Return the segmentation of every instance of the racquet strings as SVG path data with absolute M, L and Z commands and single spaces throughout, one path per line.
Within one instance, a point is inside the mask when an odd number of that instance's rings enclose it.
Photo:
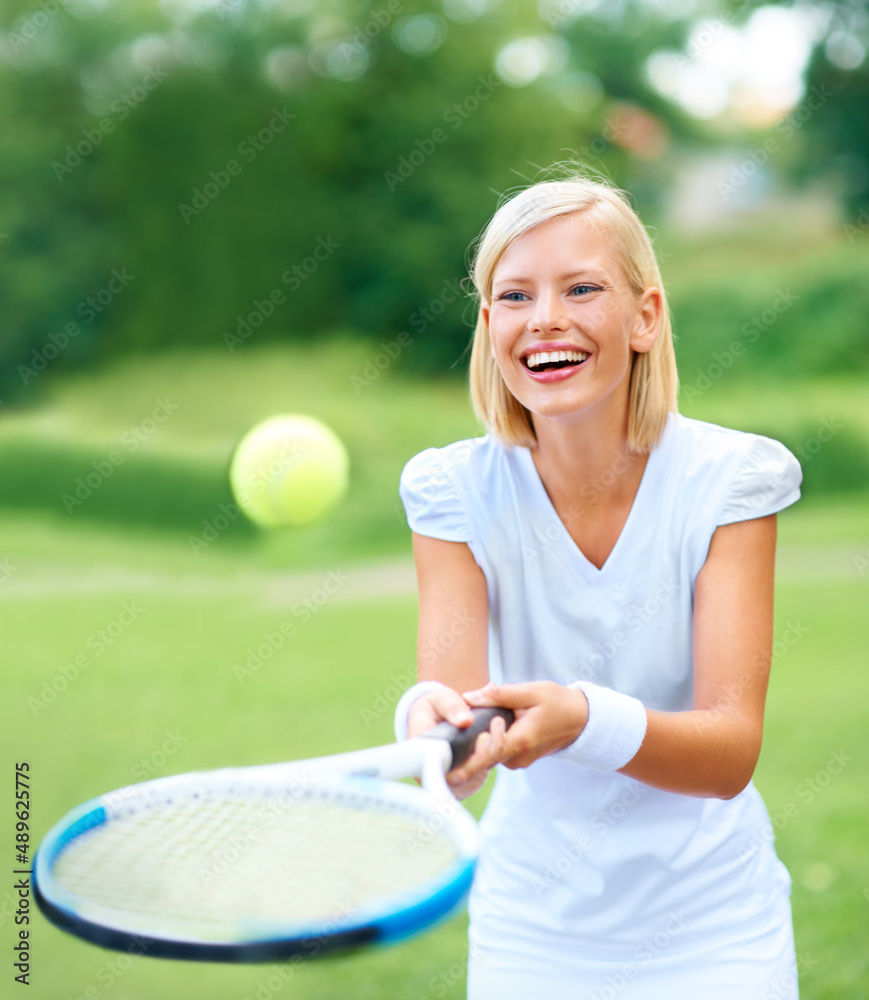
M 373 908 L 392 909 L 453 867 L 459 855 L 436 812 L 354 792 L 351 796 L 321 789 L 316 793 L 246 796 L 229 793 L 191 794 L 129 810 L 71 840 L 56 857 L 51 874 L 59 886 L 76 898 L 76 907 L 83 918 L 140 934 L 209 942 L 303 935 L 307 929 L 327 928 L 324 933 L 339 933 L 342 925 Z

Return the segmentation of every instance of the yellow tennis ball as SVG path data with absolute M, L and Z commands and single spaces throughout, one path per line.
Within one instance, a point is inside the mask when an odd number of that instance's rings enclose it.
M 325 515 L 344 496 L 349 480 L 349 459 L 345 447 L 333 431 L 320 421 L 304 415 L 280 415 L 265 420 L 250 430 L 239 443 L 233 455 L 230 467 L 230 484 L 237 503 L 251 521 L 263 527 L 303 526 L 314 522 Z

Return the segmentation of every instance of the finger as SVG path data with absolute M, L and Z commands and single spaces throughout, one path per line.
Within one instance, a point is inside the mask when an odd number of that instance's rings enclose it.
M 429 702 L 439 714 L 441 718 L 460 728 L 465 728 L 473 722 L 473 716 L 465 699 L 457 692 L 450 688 L 446 687 L 432 692 L 428 696 Z
M 494 695 L 500 687 L 493 682 L 489 682 L 482 688 L 467 692 L 464 695 L 466 702 L 474 707 L 496 707 L 500 704 L 493 699 Z
M 485 707 L 494 706 L 514 709 L 530 707 L 539 701 L 539 696 L 532 684 L 511 684 L 499 685 L 491 682 L 482 688 L 474 691 L 466 692 L 464 696 L 467 703 L 474 707 Z
M 454 796 L 460 800 L 464 799 L 475 793 L 485 782 L 486 775 L 481 775 L 471 781 L 460 783 L 454 783 L 451 779 L 447 779 L 450 788 Z
M 489 732 L 493 737 L 500 738 L 506 733 L 507 729 L 506 720 L 501 716 L 495 716 L 489 727 Z
M 491 756 L 490 751 L 492 738 L 490 733 L 484 732 L 477 736 L 472 754 L 462 765 L 462 769 L 469 775 L 473 774 L 479 771 L 486 770 L 491 766 Z

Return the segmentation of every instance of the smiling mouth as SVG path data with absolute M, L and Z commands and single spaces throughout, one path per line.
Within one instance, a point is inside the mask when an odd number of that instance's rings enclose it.
M 536 352 L 523 358 L 521 363 L 532 372 L 538 373 L 563 369 L 580 364 L 588 358 L 588 353 L 579 351 L 565 350 L 547 352 Z

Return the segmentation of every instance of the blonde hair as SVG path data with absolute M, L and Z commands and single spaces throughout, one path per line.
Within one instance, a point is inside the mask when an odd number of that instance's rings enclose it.
M 581 214 L 611 238 L 633 291 L 638 294 L 653 286 L 660 289 L 664 300 L 658 336 L 648 353 L 635 352 L 631 363 L 628 432 L 628 445 L 635 453 L 649 452 L 659 441 L 669 413 L 677 410 L 678 381 L 670 315 L 659 269 L 650 238 L 625 193 L 601 181 L 574 174 L 562 179 L 539 181 L 500 206 L 479 239 L 470 274 L 480 303 L 470 359 L 470 388 L 474 408 L 480 421 L 504 444 L 536 448 L 537 441 L 531 414 L 510 392 L 493 357 L 487 325 L 482 314 L 482 305 L 491 303 L 493 274 L 508 247 L 527 231 L 560 216 Z

